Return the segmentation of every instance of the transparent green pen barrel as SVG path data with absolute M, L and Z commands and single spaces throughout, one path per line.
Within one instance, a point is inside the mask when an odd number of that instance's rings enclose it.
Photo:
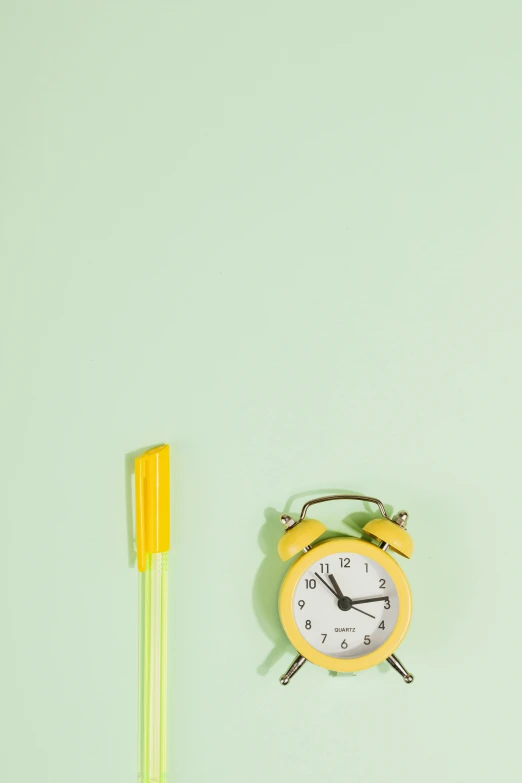
M 140 674 L 139 691 L 139 783 L 166 783 L 166 684 L 167 662 L 167 613 L 168 557 L 167 553 L 147 554 L 146 570 L 139 575 L 139 670 Z

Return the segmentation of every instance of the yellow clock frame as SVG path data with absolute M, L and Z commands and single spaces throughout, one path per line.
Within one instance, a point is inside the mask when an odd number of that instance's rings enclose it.
M 412 606 L 411 590 L 404 573 L 395 560 L 387 553 L 374 544 L 364 540 L 343 536 L 326 540 L 314 546 L 300 557 L 289 569 L 282 583 L 279 596 L 279 613 L 284 630 L 295 649 L 310 662 L 331 671 L 344 672 L 353 672 L 360 671 L 381 663 L 394 653 L 406 635 L 411 620 Z M 298 629 L 293 610 L 293 597 L 297 584 L 310 565 L 322 557 L 342 552 L 351 552 L 368 556 L 384 568 L 392 579 L 397 590 L 399 605 L 399 611 L 396 624 L 390 636 L 380 647 L 366 655 L 357 658 L 343 659 L 333 657 L 320 652 L 309 644 Z

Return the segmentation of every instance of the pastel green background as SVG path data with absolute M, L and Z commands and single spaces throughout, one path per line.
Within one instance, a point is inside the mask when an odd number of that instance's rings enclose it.
M 520 101 L 522 8 L 519 1 L 362 2 L 93 0 L 1 1 L 1 55 L 2 491 L 1 755 L 4 780 L 50 782 L 133 781 L 136 775 L 137 575 L 128 558 L 128 454 L 164 440 L 172 445 L 173 537 L 170 590 L 169 775 L 177 783 L 351 780 L 355 783 L 514 780 L 519 763 L 520 633 L 520 412 L 522 116 Z M 417 551 L 404 568 L 414 591 L 414 621 L 399 654 L 417 678 L 409 688 L 387 667 L 337 678 L 308 664 L 285 690 L 277 680 L 293 657 L 277 622 L 276 596 L 283 569 L 275 557 L 279 512 L 326 488 L 374 493 L 394 509 L 408 508 Z M 336 531 L 359 530 L 367 511 L 358 503 L 326 508 L 321 516 Z

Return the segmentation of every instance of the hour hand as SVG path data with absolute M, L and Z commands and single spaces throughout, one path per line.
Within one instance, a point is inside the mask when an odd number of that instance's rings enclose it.
M 340 600 L 344 598 L 344 596 L 334 576 L 330 574 L 328 576 L 335 590 L 335 592 L 337 596 Z

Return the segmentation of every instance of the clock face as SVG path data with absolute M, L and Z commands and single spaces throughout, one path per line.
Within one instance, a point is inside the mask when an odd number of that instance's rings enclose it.
M 307 568 L 297 582 L 293 597 L 293 613 L 297 628 L 308 644 L 321 653 L 338 659 L 353 659 L 367 655 L 382 646 L 394 631 L 399 615 L 399 598 L 395 583 L 385 568 L 366 554 L 340 551 L 320 557 Z

